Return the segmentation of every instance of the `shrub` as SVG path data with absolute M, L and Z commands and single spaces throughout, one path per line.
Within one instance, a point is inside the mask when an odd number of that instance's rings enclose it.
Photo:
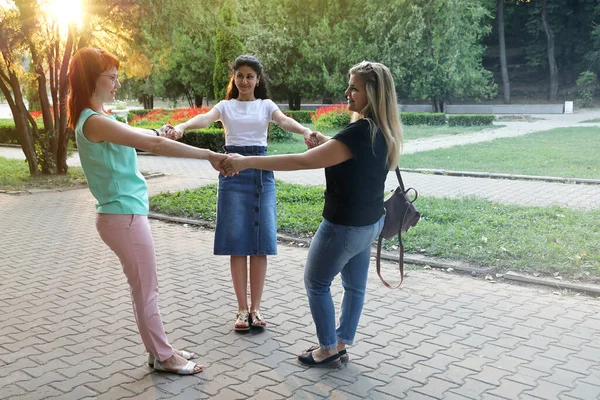
M 284 113 L 298 122 L 303 123 L 312 123 L 311 115 L 312 111 L 306 110 L 286 110 Z
M 215 152 L 224 152 L 223 147 L 225 144 L 224 132 L 222 129 L 208 128 L 200 130 L 187 131 L 178 141 L 195 147 L 210 149 Z
M 448 115 L 448 122 L 449 126 L 479 126 L 492 125 L 494 120 L 495 120 L 495 116 L 491 114 L 474 115 L 460 114 L 454 115 Z
M 592 107 L 593 103 L 593 97 L 596 86 L 597 80 L 596 76 L 593 72 L 587 71 L 583 71 L 579 76 L 576 83 L 578 90 L 578 97 L 577 101 L 580 107 L 586 108 L 588 107 Z
M 292 139 L 292 137 L 293 133 L 287 131 L 283 129 L 283 128 L 276 124 L 269 124 L 269 140 L 270 140 L 274 142 L 287 142 L 287 141 Z
M 147 127 L 151 125 L 159 125 L 161 126 L 168 123 L 175 125 L 186 121 L 199 114 L 203 114 L 211 109 L 204 107 L 190 107 L 188 108 L 184 108 L 172 110 L 159 109 L 145 110 L 133 110 L 129 112 L 130 117 L 129 120 L 132 126 Z M 144 112 L 137 113 L 137 111 L 142 111 Z
M 341 103 L 332 105 L 320 107 L 313 113 L 311 113 L 311 118 L 317 130 L 335 129 L 342 128 L 349 124 L 351 121 L 352 113 L 348 110 L 346 106 Z
M 409 112 L 401 113 L 401 120 L 404 125 L 446 125 L 446 115 L 443 113 L 431 113 Z
M 133 120 L 135 116 L 142 117 L 149 113 L 149 112 L 153 110 L 150 109 L 137 109 L 133 110 L 129 110 L 128 117 L 128 121 L 132 121 Z
M 3 119 L 5 120 L 0 120 L 0 143 L 7 144 L 18 144 L 16 128 L 13 120 Z

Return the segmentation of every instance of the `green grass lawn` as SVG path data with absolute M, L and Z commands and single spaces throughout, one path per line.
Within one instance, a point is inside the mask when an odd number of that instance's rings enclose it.
M 590 120 L 582 121 L 582 123 L 600 123 L 600 119 L 594 119 Z
M 80 167 L 70 167 L 67 176 L 49 176 L 31 177 L 29 173 L 28 164 L 23 160 L 8 159 L 0 156 L 0 190 L 9 190 L 14 191 L 30 189 L 50 189 L 65 188 L 85 184 L 85 179 L 83 171 Z
M 554 207 L 525 207 L 499 204 L 479 199 L 443 199 L 419 197 L 417 206 L 422 214 L 422 220 L 404 236 L 406 251 L 444 259 L 470 262 L 478 265 L 494 267 L 499 271 L 508 270 L 549 274 L 559 272 L 566 277 L 600 278 L 600 223 L 600 211 L 585 211 Z M 323 187 L 288 184 L 277 181 L 278 219 L 278 231 L 296 237 L 312 237 L 320 222 L 323 203 Z M 152 211 L 208 221 L 214 221 L 216 216 L 216 183 L 198 189 L 154 196 L 150 201 Z M 386 249 L 395 250 L 396 239 L 385 243 Z
M 492 126 L 483 126 L 461 127 L 455 126 L 451 127 L 447 125 L 443 126 L 411 125 L 403 127 L 404 141 L 426 138 L 442 135 L 454 135 L 498 128 L 498 125 Z M 306 151 L 306 146 L 301 135 L 293 134 L 291 140 L 283 142 L 270 141 L 268 145 L 268 155 L 300 153 Z M 328 136 L 333 136 L 342 129 L 331 129 L 321 132 Z M 313 124 L 303 124 L 310 128 L 314 129 Z
M 402 155 L 400 163 L 402 168 L 425 168 L 461 171 L 470 171 L 566 177 L 600 179 L 600 127 L 577 127 L 575 128 L 562 128 L 529 134 L 521 137 L 497 139 L 493 141 L 412 154 Z

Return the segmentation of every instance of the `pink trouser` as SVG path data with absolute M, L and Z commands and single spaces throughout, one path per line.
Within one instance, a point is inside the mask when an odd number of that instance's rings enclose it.
M 97 214 L 96 227 L 102 239 L 119 258 L 130 287 L 135 317 L 141 337 L 147 351 L 153 353 L 159 361 L 163 361 L 172 356 L 173 350 L 167 339 L 162 322 L 158 306 L 158 293 L 157 270 L 153 239 L 151 233 L 148 217 L 139 215 Z

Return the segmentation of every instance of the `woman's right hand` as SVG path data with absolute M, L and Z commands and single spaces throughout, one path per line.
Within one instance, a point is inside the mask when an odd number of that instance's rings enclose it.
M 311 143 L 313 144 L 311 148 L 317 147 L 318 146 L 328 141 L 330 138 L 317 131 L 313 131 L 315 132 L 311 132 L 310 137 Z
M 165 137 L 173 140 L 177 140 L 183 136 L 184 132 L 184 128 L 180 125 L 178 125 L 174 127 L 172 125 L 168 124 L 161 128 L 161 130 L 165 129 L 165 133 L 164 135 Z
M 248 168 L 245 164 L 245 157 L 239 154 L 230 154 L 227 159 L 223 160 L 221 166 L 225 171 L 227 176 L 232 176 L 237 173 Z

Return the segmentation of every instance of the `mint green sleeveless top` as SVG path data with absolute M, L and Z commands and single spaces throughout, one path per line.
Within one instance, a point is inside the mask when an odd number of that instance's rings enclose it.
M 148 215 L 149 209 L 147 187 L 145 179 L 138 170 L 136 151 L 132 148 L 107 142 L 93 143 L 86 138 L 83 132 L 83 127 L 88 118 L 94 114 L 113 119 L 114 117 L 101 114 L 87 108 L 82 111 L 75 128 L 75 135 L 81 163 L 88 185 L 93 195 L 97 199 L 96 207 L 97 213 L 112 214 L 123 214 Z

